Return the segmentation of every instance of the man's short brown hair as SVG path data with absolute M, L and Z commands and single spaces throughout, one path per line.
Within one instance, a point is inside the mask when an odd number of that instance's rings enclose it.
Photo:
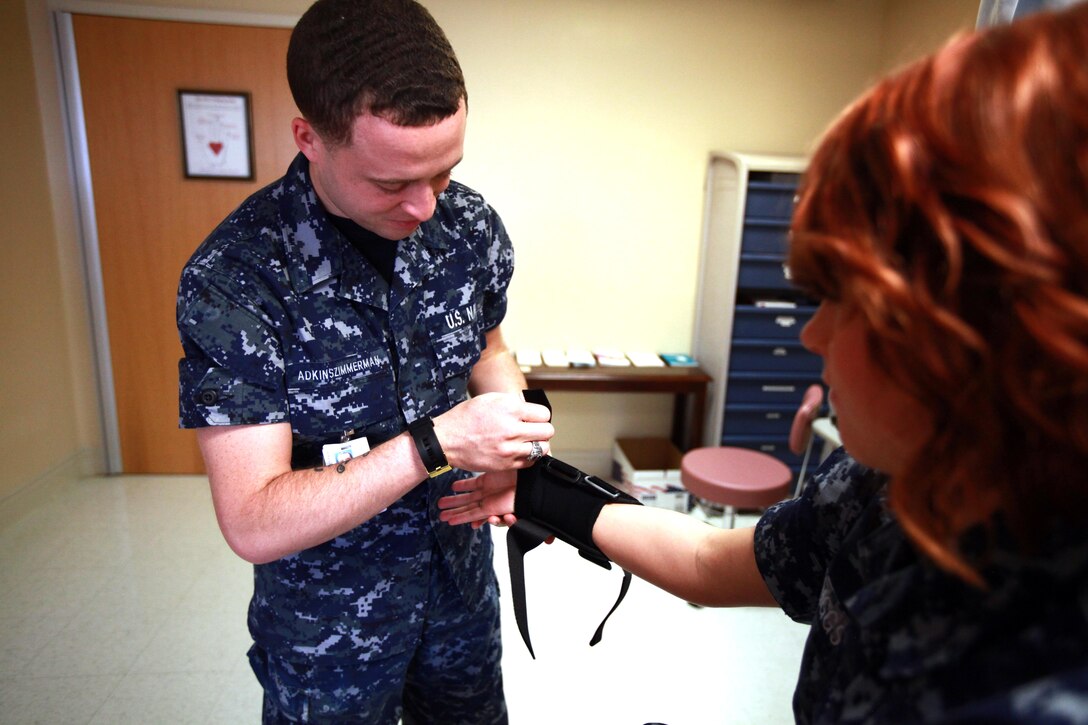
M 462 100 L 467 98 L 463 73 L 446 35 L 428 11 L 414 0 L 318 0 L 306 11 L 292 32 L 287 55 L 287 77 L 297 108 L 327 143 L 348 144 L 355 118 L 368 112 L 401 126 L 419 126 L 433 124 L 456 113 Z

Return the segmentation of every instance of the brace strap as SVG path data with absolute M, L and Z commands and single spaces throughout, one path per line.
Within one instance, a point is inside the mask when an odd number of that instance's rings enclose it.
M 528 628 L 525 592 L 524 555 L 553 535 L 575 547 L 582 557 L 606 569 L 611 569 L 611 562 L 592 541 L 592 528 L 603 506 L 608 503 L 625 503 L 641 505 L 639 501 L 604 481 L 550 456 L 544 456 L 531 467 L 519 470 L 514 512 L 519 521 L 508 531 L 507 543 L 513 603 L 518 629 L 531 655 L 535 659 Z M 630 585 L 631 574 L 625 570 L 619 596 L 596 630 L 590 642 L 591 647 L 601 640 L 606 622 L 625 597 Z M 543 390 L 528 390 L 523 393 L 527 401 L 550 407 Z

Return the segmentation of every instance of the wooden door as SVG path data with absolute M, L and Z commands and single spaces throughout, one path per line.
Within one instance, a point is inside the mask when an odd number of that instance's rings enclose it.
M 73 19 L 92 180 L 124 473 L 198 473 L 204 470 L 193 432 L 178 430 L 177 364 L 181 354 L 175 323 L 176 289 L 183 264 L 214 226 L 252 192 L 283 174 L 296 151 L 290 134 L 290 121 L 297 113 L 286 82 L 285 59 L 290 30 L 77 15 Z M 177 90 L 247 91 L 251 98 L 255 181 L 188 179 L 184 174 Z

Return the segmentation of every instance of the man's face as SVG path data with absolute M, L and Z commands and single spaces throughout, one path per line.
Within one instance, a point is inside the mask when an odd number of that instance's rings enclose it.
M 390 240 L 398 240 L 408 236 L 434 213 L 437 196 L 447 188 L 452 170 L 462 159 L 466 121 L 465 105 L 463 100 L 456 113 L 430 126 L 398 126 L 378 116 L 364 114 L 355 120 L 350 143 L 343 145 L 329 145 L 323 141 L 306 121 L 296 118 L 294 125 L 296 143 L 309 160 L 311 178 L 318 196 L 329 212 L 352 220 L 369 231 Z

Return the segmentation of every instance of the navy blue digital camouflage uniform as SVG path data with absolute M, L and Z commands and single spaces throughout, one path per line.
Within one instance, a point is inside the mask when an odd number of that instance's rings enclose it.
M 792 619 L 811 625 L 793 703 L 797 722 L 827 724 L 933 722 L 958 723 L 1088 723 L 1088 531 L 1056 531 L 1033 558 L 1014 553 L 1016 548 L 1000 541 L 982 571 L 992 588 L 983 592 L 940 570 L 913 547 L 885 506 L 886 478 L 852 460 L 841 449 L 827 460 L 799 498 L 771 507 L 756 525 L 755 548 L 758 566 L 774 597 Z M 979 551 L 967 536 L 964 552 Z
M 206 239 L 183 270 L 178 297 L 178 325 L 185 356 L 180 362 L 180 406 L 182 427 L 289 422 L 293 432 L 292 467 L 298 469 L 322 465 L 321 445 L 364 435 L 372 448 L 406 430 L 407 423 L 425 414 L 438 415 L 467 399 L 467 379 L 485 344 L 485 333 L 502 321 L 513 264 L 512 247 L 499 217 L 477 193 L 455 182 L 439 197 L 435 215 L 399 244 L 390 285 L 332 224 L 310 184 L 307 159 L 299 154 L 284 177 L 251 196 Z M 455 471 L 423 483 L 366 523 L 322 545 L 255 567 L 255 589 L 249 611 L 249 627 L 255 643 L 249 658 L 265 690 L 266 721 L 397 722 L 402 683 L 411 706 L 402 713 L 406 722 L 475 723 L 507 721 L 501 682 L 497 592 L 489 528 L 451 527 L 438 521 L 436 502 L 464 472 Z M 458 706 L 448 699 L 450 691 L 462 699 Z

